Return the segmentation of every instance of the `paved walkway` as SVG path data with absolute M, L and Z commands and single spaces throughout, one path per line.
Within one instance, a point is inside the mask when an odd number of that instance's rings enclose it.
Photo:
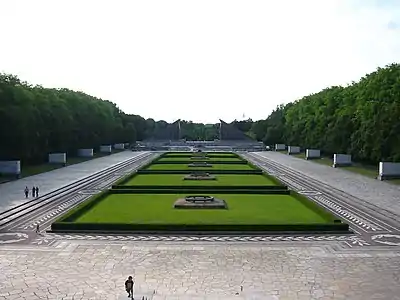
M 329 300 L 338 299 L 364 300 L 368 299 L 391 300 L 400 299 L 400 251 L 374 250 L 369 251 L 365 249 L 338 251 L 328 246 L 318 245 L 306 247 L 258 244 L 252 245 L 241 244 L 207 243 L 186 244 L 119 242 L 67 241 L 48 247 L 26 247 L 6 246 L 0 247 L 0 299 L 123 299 L 124 292 L 124 282 L 129 275 L 134 275 L 137 293 L 143 295 L 151 295 L 151 291 L 156 290 L 153 300 L 213 300 L 217 299 L 302 300 L 318 299 Z
M 309 161 L 277 152 L 269 151 L 267 152 L 260 152 L 256 154 L 273 160 L 278 163 L 296 170 L 310 177 L 320 181 L 370 203 L 399 215 L 400 215 L 400 185 L 396 185 L 387 183 L 338 168 L 334 168 L 311 161 Z
M 143 153 L 143 152 L 124 151 L 104 157 L 92 159 L 88 161 L 43 173 L 23 178 L 18 180 L 0 184 L 0 211 L 3 211 L 27 201 L 24 194 L 25 185 L 30 189 L 30 194 L 28 199 L 32 199 L 31 192 L 32 186 L 39 186 L 40 190 L 38 195 L 43 195 L 57 189 L 95 173 L 105 169 Z

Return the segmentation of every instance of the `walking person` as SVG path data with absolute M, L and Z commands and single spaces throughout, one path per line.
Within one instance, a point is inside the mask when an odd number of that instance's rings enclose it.
M 32 197 L 35 197 L 36 191 L 35 187 L 33 185 L 32 190 Z
M 36 227 L 36 233 L 39 234 L 40 232 L 39 222 L 38 224 L 37 222 Z
M 35 189 L 36 193 L 36 197 L 39 197 L 39 188 L 37 185 Z
M 26 185 L 24 192 L 27 199 L 29 195 L 29 190 L 27 186 Z
M 134 296 L 133 295 L 133 288 L 134 282 L 132 278 L 132 276 L 129 276 L 127 280 L 125 282 L 125 287 L 127 294 L 128 292 L 128 297 L 132 298 L 132 300 Z

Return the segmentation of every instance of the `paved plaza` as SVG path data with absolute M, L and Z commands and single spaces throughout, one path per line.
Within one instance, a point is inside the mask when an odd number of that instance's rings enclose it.
M 24 190 L 26 186 L 30 189 L 34 186 L 40 186 L 40 195 L 43 195 L 64 186 L 98 172 L 136 156 L 143 152 L 124 151 L 114 154 L 94 159 L 62 168 L 56 169 L 49 172 L 39 174 L 27 177 L 17 180 L 1 184 L 0 185 L 0 212 L 12 207 L 20 204 L 26 201 L 24 193 Z
M 290 299 L 368 299 L 391 300 L 400 299 L 400 236 L 398 232 L 400 219 L 397 213 L 397 186 L 390 185 L 386 196 L 387 183 L 375 182 L 370 186 L 371 179 L 355 174 L 278 153 L 262 153 L 268 158 L 318 180 L 322 183 L 328 183 L 350 195 L 340 199 L 340 208 L 354 196 L 382 208 L 382 212 L 373 215 L 370 208 L 349 213 L 351 205 L 339 211 L 338 204 L 332 205 L 334 213 L 347 212 L 341 215 L 355 232 L 350 234 L 338 235 L 272 235 L 250 236 L 183 236 L 79 234 L 56 234 L 43 231 L 39 234 L 25 224 L 18 224 L 6 231 L 0 231 L 0 299 L 128 299 L 123 285 L 128 275 L 134 275 L 136 298 L 180 300 L 243 299 L 277 300 Z M 384 206 L 389 204 L 391 213 L 390 222 L 381 219 L 385 214 Z M 128 158 L 134 154 L 127 152 L 116 155 Z M 360 187 L 361 180 L 365 180 L 365 189 Z M 48 228 L 50 221 L 46 221 L 43 226 Z M 94 161 L 81 163 L 81 169 L 85 165 Z M 365 198 L 372 186 L 373 191 Z

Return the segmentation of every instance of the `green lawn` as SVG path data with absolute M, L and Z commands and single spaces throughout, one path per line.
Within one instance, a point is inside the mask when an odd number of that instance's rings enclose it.
M 173 205 L 176 199 L 183 197 L 187 195 L 167 194 L 112 194 L 101 201 L 90 210 L 77 218 L 74 222 L 81 223 L 130 223 L 153 224 L 159 223 L 170 224 L 294 224 L 307 223 L 311 224 L 322 223 L 331 223 L 331 221 L 303 205 L 300 201 L 288 195 L 212 195 L 215 197 L 226 200 L 228 206 L 228 210 L 212 209 L 197 209 L 192 210 L 188 209 L 174 209 Z
M 195 186 L 200 185 L 231 185 L 235 186 L 242 185 L 276 185 L 270 180 L 266 177 L 262 175 L 215 175 L 218 180 L 183 180 L 186 174 L 167 174 L 163 175 L 159 174 L 139 174 L 134 177 L 129 181 L 123 184 L 126 185 L 184 185 L 182 186 L 193 185 Z
M 187 161 L 188 163 L 191 162 L 196 161 L 195 159 L 191 159 L 191 157 L 163 157 L 156 161 L 168 162 L 169 161 Z M 233 157 L 210 157 L 212 158 L 204 159 L 198 159 L 198 161 L 230 161 L 228 162 L 235 161 L 243 161 L 239 158 Z
M 146 168 L 148 170 L 255 170 L 250 165 L 246 164 L 215 164 L 210 167 L 189 167 L 188 164 L 153 164 Z

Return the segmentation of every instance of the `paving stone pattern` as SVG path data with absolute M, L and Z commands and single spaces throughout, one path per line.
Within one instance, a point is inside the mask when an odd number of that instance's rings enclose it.
M 257 154 L 273 160 L 278 163 L 299 171 L 310 177 L 311 177 L 363 200 L 394 213 L 400 215 L 400 185 L 396 185 L 369 178 L 355 173 L 343 170 L 339 168 L 334 168 L 311 161 L 309 161 L 284 154 L 278 152 L 269 151 L 265 152 L 258 152 Z
M 10 246 L 0 248 L 0 299 L 120 299 L 124 293 L 124 281 L 130 273 L 135 277 L 137 293 L 151 295 L 155 289 L 154 299 L 308 299 L 386 299 L 391 300 L 400 299 L 400 251 L 359 251 L 335 252 L 323 247 L 285 247 L 254 245 L 217 245 L 152 243 L 119 243 L 111 244 L 80 241 L 81 242 L 61 242 L 53 247 L 20 247 L 15 249 Z M 239 289 L 243 285 L 243 292 Z
M 44 173 L 1 184 L 0 185 L 0 212 L 18 205 L 26 201 L 24 193 L 25 185 L 30 189 L 34 186 L 40 186 L 40 196 L 84 178 L 94 173 L 98 172 L 143 153 L 143 152 L 122 151 L 122 152 L 76 164 Z M 32 199 L 30 194 L 29 199 Z

